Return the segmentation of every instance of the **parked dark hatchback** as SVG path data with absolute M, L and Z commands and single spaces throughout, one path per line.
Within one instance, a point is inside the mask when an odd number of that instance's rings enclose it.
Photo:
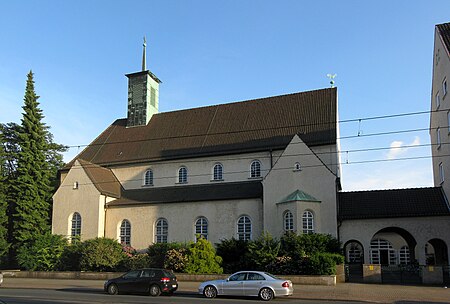
M 172 294 L 177 290 L 178 286 L 176 277 L 170 270 L 149 268 L 147 269 L 140 269 L 132 270 L 117 278 L 111 279 L 105 282 L 104 286 L 104 290 L 110 294 L 113 295 L 120 293 L 144 293 L 153 296 L 159 296 L 161 293 Z

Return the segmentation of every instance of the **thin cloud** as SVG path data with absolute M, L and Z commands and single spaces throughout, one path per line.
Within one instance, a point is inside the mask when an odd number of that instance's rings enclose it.
M 394 159 L 398 158 L 398 157 L 406 154 L 410 148 L 406 148 L 403 146 L 415 146 L 420 145 L 420 139 L 417 135 L 412 142 L 413 143 L 407 144 L 405 145 L 403 141 L 395 141 L 391 142 L 390 147 L 390 149 L 386 156 L 388 160 L 389 159 Z

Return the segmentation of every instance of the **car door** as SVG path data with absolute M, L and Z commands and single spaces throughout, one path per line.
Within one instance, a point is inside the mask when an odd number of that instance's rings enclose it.
M 119 290 L 126 293 L 131 292 L 129 293 L 135 292 L 139 292 L 136 286 L 137 281 L 140 276 L 141 270 L 133 270 L 128 272 L 122 276 L 122 279 L 119 285 Z
M 224 295 L 243 296 L 244 294 L 243 290 L 243 286 L 246 276 L 247 272 L 242 272 L 233 275 L 228 278 L 222 285 L 222 290 Z
M 145 293 L 149 291 L 149 285 L 150 287 L 152 281 L 155 276 L 155 271 L 151 269 L 143 269 L 140 275 L 136 280 L 135 286 L 136 290 L 136 292 Z
M 246 296 L 257 296 L 259 293 L 259 291 L 263 285 L 265 281 L 265 278 L 261 274 L 252 272 L 249 272 L 245 281 L 244 282 L 243 289 L 245 297 Z

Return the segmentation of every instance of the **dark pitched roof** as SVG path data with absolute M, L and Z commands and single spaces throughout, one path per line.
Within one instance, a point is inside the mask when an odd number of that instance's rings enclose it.
M 110 169 L 104 168 L 86 161 L 82 159 L 77 159 L 82 167 L 97 189 L 99 190 L 101 194 L 106 195 L 117 198 L 121 197 L 122 187 L 120 183 L 114 174 Z
M 445 24 L 441 24 L 437 25 L 437 27 L 445 45 L 449 53 L 450 51 L 450 23 L 443 23 Z
M 406 189 L 384 190 L 345 192 L 338 193 L 338 216 L 340 220 L 378 218 L 407 217 L 439 216 L 442 215 L 450 215 L 450 210 L 443 192 L 440 187 L 432 187 L 428 188 L 416 188 Z
M 336 88 L 318 90 L 219 105 L 155 114 L 146 126 L 126 128 L 126 119 L 118 119 L 101 134 L 84 150 L 77 157 L 101 165 L 107 165 L 211 155 L 218 155 L 256 151 L 272 148 L 285 148 L 295 134 L 299 134 L 303 141 L 309 145 L 335 144 L 336 140 L 336 121 L 337 93 Z
M 166 203 L 185 202 L 208 201 L 242 199 L 261 198 L 263 193 L 262 185 L 260 181 L 251 181 L 249 182 L 217 183 L 209 184 L 179 186 L 150 188 L 126 190 L 122 192 L 122 198 L 108 203 L 108 206 L 116 206 L 142 204 L 153 204 Z

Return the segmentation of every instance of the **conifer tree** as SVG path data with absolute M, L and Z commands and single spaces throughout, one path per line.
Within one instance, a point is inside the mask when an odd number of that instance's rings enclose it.
M 5 261 L 6 254 L 8 253 L 9 244 L 8 239 L 8 221 L 7 210 L 8 204 L 6 199 L 7 197 L 7 193 L 6 180 L 7 176 L 6 167 L 6 158 L 4 148 L 3 134 L 0 131 L 0 261 Z
M 47 141 L 49 137 L 47 128 L 43 122 L 43 116 L 34 87 L 33 73 L 30 71 L 27 77 L 26 91 L 24 96 L 23 115 L 20 127 L 17 133 L 17 142 L 18 148 L 16 170 L 16 177 L 12 186 L 15 197 L 15 205 L 13 217 L 13 240 L 15 248 L 18 248 L 33 240 L 36 235 L 41 235 L 50 230 L 49 212 L 51 208 L 49 199 L 51 194 L 51 172 L 47 160 L 49 145 Z

